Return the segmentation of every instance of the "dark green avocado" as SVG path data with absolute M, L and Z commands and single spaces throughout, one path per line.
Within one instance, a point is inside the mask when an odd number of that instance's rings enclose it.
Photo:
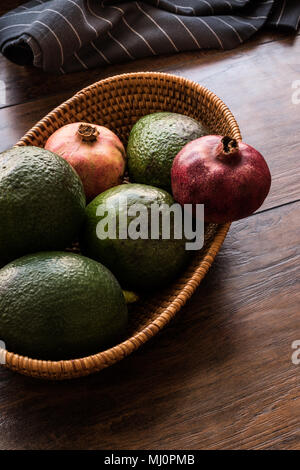
M 53 360 L 71 359 L 96 353 L 119 342 L 125 333 L 127 322 L 127 308 L 121 287 L 110 271 L 98 262 L 76 254 L 61 252 L 43 252 L 33 255 L 28 255 L 12 262 L 0 270 L 0 337 L 5 343 L 8 351 L 38 359 Z
M 176 276 L 185 265 L 188 258 L 188 253 L 185 249 L 185 239 L 174 239 L 173 220 L 171 216 L 170 239 L 162 239 L 162 224 L 159 225 L 159 238 L 135 239 L 130 238 L 124 239 L 119 237 L 120 216 L 124 220 L 124 206 L 118 202 L 127 199 L 128 209 L 135 204 L 143 204 L 147 209 L 149 220 L 149 235 L 151 227 L 150 205 L 154 204 L 170 206 L 174 203 L 172 196 L 164 190 L 143 184 L 123 184 L 108 190 L 96 197 L 86 208 L 86 219 L 81 239 L 81 249 L 84 254 L 99 261 L 109 268 L 116 276 L 123 288 L 127 288 L 136 291 L 144 291 L 164 286 Z M 97 225 L 104 217 L 114 221 L 116 213 L 116 238 L 109 238 L 99 239 L 97 235 Z M 108 209 L 104 216 L 97 216 L 97 210 L 100 205 Z M 128 227 L 134 217 L 128 216 Z
M 138 183 L 142 183 L 165 189 L 170 192 L 171 190 L 171 169 L 173 161 L 178 152 L 189 142 L 208 134 L 208 130 L 200 123 L 194 119 L 184 115 L 168 112 L 158 112 L 141 117 L 134 126 L 130 133 L 127 150 L 130 181 Z
M 10 261 L 26 254 L 44 250 L 57 250 L 64 249 L 77 236 L 85 216 L 85 197 L 83 187 L 78 175 L 70 165 L 64 159 L 53 153 L 37 147 L 15 147 L 0 154 L 0 266 L 4 265 Z

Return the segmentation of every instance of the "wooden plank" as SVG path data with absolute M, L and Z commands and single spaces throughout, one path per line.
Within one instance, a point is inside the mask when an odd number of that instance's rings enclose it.
M 21 67 L 9 61 L 0 54 L 0 80 L 5 81 L 7 92 L 6 103 L 0 103 L 0 107 L 10 106 L 41 98 L 57 94 L 57 90 L 68 93 L 70 96 L 80 89 L 92 83 L 112 75 L 123 73 L 148 70 L 155 71 L 160 71 L 176 69 L 179 67 L 183 68 L 186 64 L 206 62 L 206 57 L 214 57 L 216 61 L 222 60 L 223 57 L 233 56 L 241 54 L 250 48 L 254 49 L 260 44 L 271 42 L 276 39 L 290 37 L 283 33 L 261 32 L 252 37 L 249 42 L 237 49 L 226 52 L 210 50 L 206 50 L 161 56 L 148 58 L 117 65 L 98 68 L 92 70 L 63 75 L 58 77 L 54 75 L 45 73 L 41 70 L 33 67 Z
M 1 2 L 0 7 L 0 16 L 21 5 L 26 3 L 28 1 L 26 0 L 5 0 L 5 2 Z
M 270 166 L 273 179 L 271 192 L 261 210 L 287 203 L 299 198 L 300 182 L 297 172 L 300 147 L 299 133 L 297 116 L 300 116 L 300 105 L 292 104 L 292 83 L 300 77 L 300 67 L 296 59 L 300 52 L 300 37 L 269 43 L 254 48 L 249 44 L 244 46 L 243 51 L 230 51 L 217 56 L 213 53 L 201 57 L 196 53 L 192 61 L 182 63 L 178 55 L 179 65 L 164 66 L 160 63 L 159 70 L 165 71 L 190 78 L 210 88 L 226 102 L 238 120 L 245 141 L 251 144 L 262 152 Z M 0 109 L 0 152 L 14 144 L 25 132 L 51 109 L 70 96 L 72 92 L 68 90 L 29 103 Z M 137 63 L 135 69 L 140 70 Z M 118 68 L 113 69 L 118 73 Z
M 14 145 L 31 127 L 51 110 L 70 97 L 70 93 L 65 92 L 63 93 L 59 93 L 53 96 L 19 105 L 0 109 L 0 152 Z
M 211 271 L 189 303 L 170 326 L 135 354 L 117 365 L 89 378 L 63 383 L 49 383 L 21 377 L 5 370 L 0 370 L 0 449 L 143 449 L 300 449 L 299 419 L 300 415 L 299 366 L 293 365 L 291 359 L 293 340 L 300 340 L 299 319 L 299 278 L 297 274 L 299 266 L 299 202 L 259 214 L 233 224 L 226 242 Z

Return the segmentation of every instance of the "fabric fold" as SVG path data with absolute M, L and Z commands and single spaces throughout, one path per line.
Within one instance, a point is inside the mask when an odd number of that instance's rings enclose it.
M 9 59 L 21 65 L 32 64 L 48 72 L 57 73 L 73 72 L 109 64 L 113 64 L 154 55 L 213 48 L 226 50 L 236 47 L 244 42 L 263 27 L 284 28 L 296 32 L 299 26 L 300 3 L 287 0 L 200 0 L 146 0 L 142 1 L 86 0 L 33 0 L 0 17 L 0 51 Z

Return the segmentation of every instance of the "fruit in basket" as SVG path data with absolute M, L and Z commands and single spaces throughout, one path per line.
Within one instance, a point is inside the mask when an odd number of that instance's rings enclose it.
M 176 276 L 184 266 L 188 258 L 185 248 L 185 239 L 174 239 L 174 221 L 171 216 L 170 239 L 162 239 L 162 218 L 157 225 L 157 239 L 151 238 L 151 221 L 150 212 L 152 204 L 165 205 L 161 213 L 166 214 L 166 208 L 174 203 L 172 196 L 165 191 L 151 186 L 139 184 L 124 184 L 104 192 L 92 201 L 86 208 L 86 220 L 80 244 L 83 253 L 101 262 L 113 272 L 119 281 L 122 287 L 138 291 L 161 287 Z M 130 213 L 135 204 L 140 204 L 145 210 L 148 225 L 145 237 L 134 239 L 127 235 L 131 223 L 136 217 Z M 112 228 L 112 232 L 105 234 L 100 239 L 98 229 L 104 221 L 106 226 Z M 117 228 L 113 234 L 113 226 Z
M 82 184 L 77 174 L 65 160 L 55 154 L 40 148 L 27 146 L 29 147 L 15 147 L 0 154 L 0 267 L 12 260 L 29 253 L 45 250 L 63 249 L 77 237 L 85 215 L 85 197 Z
M 208 134 L 208 130 L 199 122 L 187 116 L 170 112 L 159 112 L 147 115 L 138 120 L 131 130 L 128 142 L 127 150 L 129 174 L 132 182 L 147 184 L 171 191 L 171 169 L 173 160 L 177 154 L 187 143 L 204 135 Z
M 88 202 L 102 192 L 121 183 L 124 175 L 126 163 L 126 155 L 124 147 L 119 138 L 112 131 L 105 127 L 86 123 L 71 123 L 62 127 L 52 134 L 46 143 L 45 148 L 59 155 L 69 162 L 78 173 L 82 181 Z
M 204 204 L 205 222 L 214 223 L 223 223 L 237 220 L 249 216 L 261 206 L 269 192 L 271 184 L 271 175 L 267 164 L 263 157 L 257 150 L 243 142 L 239 142 L 227 136 L 210 135 L 198 139 L 186 145 L 178 154 L 174 160 L 171 173 L 172 179 L 172 189 L 175 200 L 182 204 Z
M 5 341 L 7 349 L 16 353 L 46 360 L 70 359 L 96 353 L 120 341 L 124 334 L 127 323 L 127 308 L 122 291 L 117 281 L 110 271 L 99 263 L 79 255 L 62 252 L 42 252 L 15 260 L 0 270 L 0 337 Z

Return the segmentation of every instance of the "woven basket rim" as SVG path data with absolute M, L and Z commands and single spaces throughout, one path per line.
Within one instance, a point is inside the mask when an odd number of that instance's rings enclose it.
M 191 277 L 180 291 L 158 317 L 140 331 L 116 345 L 106 350 L 96 354 L 74 359 L 57 361 L 44 360 L 31 358 L 13 353 L 6 350 L 1 350 L 1 357 L 6 359 L 4 366 L 15 371 L 34 377 L 58 380 L 69 379 L 87 375 L 96 372 L 117 362 L 130 354 L 160 331 L 175 315 L 193 294 L 208 271 L 221 247 L 231 224 L 227 223 L 218 226 L 214 238 L 205 252 L 200 264 L 194 271 Z M 100 86 L 126 79 L 151 79 L 155 77 L 180 82 L 188 87 L 192 87 L 197 92 L 206 94 L 210 100 L 214 100 L 225 118 L 230 124 L 233 133 L 237 139 L 241 140 L 240 129 L 233 115 L 227 106 L 220 98 L 207 88 L 191 80 L 171 74 L 159 72 L 134 72 L 109 77 L 94 83 L 82 89 L 66 101 L 52 110 L 25 134 L 16 145 L 19 146 L 26 145 L 26 140 L 31 137 L 36 138 L 35 134 L 40 132 L 40 128 L 52 121 L 52 118 L 62 111 L 66 110 L 69 106 L 77 102 L 86 93 L 91 93 Z
M 211 99 L 215 101 L 216 105 L 219 106 L 221 111 L 231 124 L 233 131 L 236 135 L 237 140 L 241 140 L 241 134 L 239 126 L 228 106 L 213 92 L 204 86 L 196 82 L 183 77 L 172 74 L 161 72 L 154 72 L 147 71 L 143 72 L 134 72 L 115 75 L 101 80 L 87 86 L 80 90 L 71 97 L 56 107 L 45 116 L 22 137 L 16 145 L 26 145 L 25 143 L 26 139 L 39 130 L 39 126 L 48 122 L 51 118 L 53 116 L 61 111 L 63 111 L 70 105 L 77 101 L 81 96 L 88 92 L 89 93 L 100 86 L 113 83 L 123 79 L 137 78 L 141 79 L 151 79 L 155 77 L 164 79 L 169 78 L 182 83 L 190 87 L 194 87 L 196 90 L 205 94 Z

